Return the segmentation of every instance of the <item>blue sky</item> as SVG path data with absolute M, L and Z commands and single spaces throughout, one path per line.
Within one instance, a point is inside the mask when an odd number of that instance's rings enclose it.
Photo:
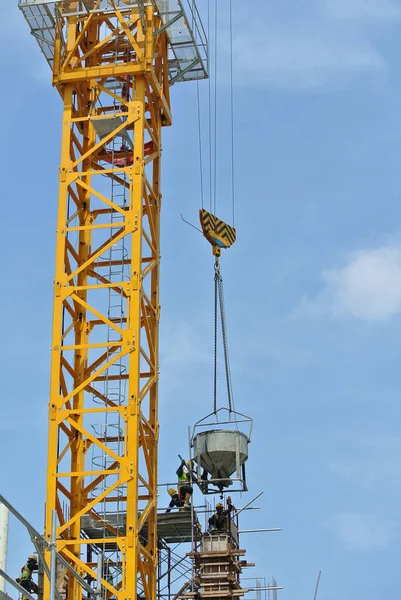
M 318 570 L 323 570 L 319 600 L 359 600 L 380 595 L 392 600 L 399 596 L 401 468 L 400 403 L 401 275 L 400 178 L 401 130 L 401 75 L 400 48 L 401 2 L 388 0 L 283 0 L 279 3 L 255 0 L 251 9 L 234 0 L 234 39 L 236 202 L 237 243 L 222 259 L 236 406 L 255 418 L 248 470 L 250 492 L 237 505 L 264 490 L 259 510 L 245 515 L 242 527 L 282 527 L 282 533 L 247 536 L 248 559 L 256 562 L 255 575 L 275 576 L 284 589 L 280 600 L 311 599 Z M 61 102 L 50 84 L 50 73 L 15 6 L 10 3 L 0 24 L 2 144 L 3 231 L 1 238 L 3 286 L 0 302 L 3 318 L 1 452 L 2 490 L 39 529 L 42 523 L 46 465 L 47 404 Z M 160 388 L 160 479 L 167 481 L 175 472 L 177 455 L 187 450 L 187 428 L 212 408 L 212 374 L 213 266 L 209 248 L 200 235 L 180 221 L 181 212 L 194 223 L 200 203 L 197 129 L 196 84 L 184 84 L 172 90 L 174 126 L 164 132 L 163 177 L 161 371 Z M 219 4 L 218 133 L 218 215 L 230 220 L 229 129 L 227 71 L 227 25 L 224 21 L 225 0 Z M 20 529 L 11 527 L 10 571 L 16 572 L 30 548 Z M 202 99 L 206 97 L 208 84 L 201 84 Z

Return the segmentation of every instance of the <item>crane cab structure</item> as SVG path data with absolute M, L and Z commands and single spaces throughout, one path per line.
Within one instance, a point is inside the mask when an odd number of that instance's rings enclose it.
M 51 371 L 45 537 L 50 544 L 53 528 L 56 549 L 70 569 L 57 575 L 66 581 L 65 596 L 68 600 L 82 599 L 82 588 L 87 581 L 105 597 L 126 600 L 140 597 L 155 600 L 158 554 L 157 527 L 158 361 L 161 182 L 161 129 L 172 124 L 170 89 L 173 84 L 207 77 L 207 40 L 194 0 L 23 0 L 18 4 L 52 71 L 52 80 L 63 101 L 59 196 L 45 201 L 58 203 Z M 59 597 L 60 591 L 44 579 L 44 599 Z M 90 523 L 97 537 L 89 542 L 83 525 Z M 98 550 L 97 559 L 87 553 L 89 543 Z M 50 548 L 46 547 L 46 563 L 50 565 Z

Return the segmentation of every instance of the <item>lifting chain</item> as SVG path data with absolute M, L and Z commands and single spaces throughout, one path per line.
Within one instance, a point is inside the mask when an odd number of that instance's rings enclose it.
M 217 413 L 217 361 L 218 339 L 218 310 L 220 307 L 220 318 L 222 334 L 223 347 L 226 379 L 228 403 L 228 407 L 230 412 L 232 411 L 232 394 L 231 375 L 229 361 L 226 322 L 224 300 L 223 281 L 220 270 L 219 257 L 216 255 L 214 268 L 216 273 L 214 277 L 215 285 L 214 310 L 214 413 Z

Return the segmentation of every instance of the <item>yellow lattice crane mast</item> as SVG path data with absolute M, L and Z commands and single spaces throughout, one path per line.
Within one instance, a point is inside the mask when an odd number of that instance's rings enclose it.
M 44 600 L 59 595 L 64 577 L 67 600 L 81 600 L 85 580 L 105 598 L 154 600 L 156 593 L 157 535 L 158 351 L 159 300 L 161 127 L 171 125 L 169 88 L 174 82 L 207 77 L 207 42 L 194 1 L 169 0 L 111 0 L 22 1 L 19 5 L 53 71 L 53 83 L 63 99 L 63 108 L 55 271 L 45 535 L 50 542 L 54 525 L 57 550 L 78 576 L 60 569 L 55 592 L 45 579 Z M 87 530 L 98 531 L 88 542 Z

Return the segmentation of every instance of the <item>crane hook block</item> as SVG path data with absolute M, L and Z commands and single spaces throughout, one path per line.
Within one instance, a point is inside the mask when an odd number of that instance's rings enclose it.
M 200 221 L 204 237 L 209 241 L 213 248 L 213 254 L 216 256 L 220 256 L 221 250 L 223 248 L 228 248 L 233 245 L 236 240 L 236 232 L 235 228 L 227 224 L 209 212 L 204 209 L 200 209 Z

